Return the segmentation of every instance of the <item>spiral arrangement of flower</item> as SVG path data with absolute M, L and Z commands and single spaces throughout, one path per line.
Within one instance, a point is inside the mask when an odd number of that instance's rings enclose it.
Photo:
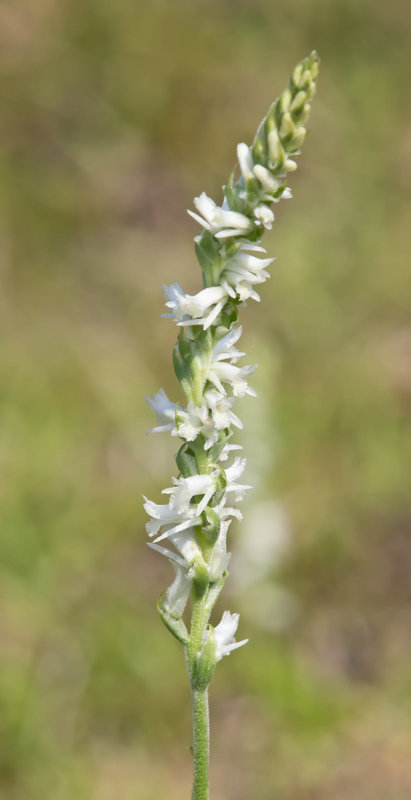
M 297 167 L 296 159 L 306 135 L 306 126 L 315 90 L 319 66 L 318 55 L 314 52 L 296 66 L 284 92 L 274 101 L 259 127 L 251 147 L 241 142 L 237 148 L 238 165 L 225 185 L 223 202 L 220 207 L 204 193 L 194 200 L 196 211 L 188 212 L 203 230 L 195 237 L 195 249 L 203 273 L 203 289 L 194 295 L 187 295 L 177 282 L 163 287 L 167 311 L 163 316 L 171 318 L 180 330 L 174 350 L 174 369 L 186 399 L 186 408 L 171 401 L 162 389 L 147 401 L 157 417 L 152 432 L 167 432 L 183 441 L 175 457 L 179 474 L 172 478 L 172 486 L 163 490 L 169 502 L 159 504 L 145 498 L 145 510 L 151 518 L 147 525 L 151 547 L 169 559 L 175 571 L 175 579 L 159 598 L 158 609 L 165 624 L 183 646 L 192 690 L 194 779 L 192 800 L 207 800 L 209 796 L 208 779 L 209 728 L 207 689 L 217 662 L 248 641 L 234 641 L 240 615 L 225 611 L 216 627 L 210 624 L 211 612 L 226 580 L 230 554 L 227 550 L 227 535 L 232 518 L 242 519 L 237 506 L 250 486 L 239 483 L 247 461 L 231 454 L 242 447 L 231 442 L 234 428 L 242 428 L 242 423 L 233 410 L 236 397 L 256 394 L 247 382 L 256 365 L 238 366 L 244 354 L 236 348 L 243 329 L 237 324 L 239 307 L 250 299 L 261 300 L 255 288 L 269 277 L 268 268 L 274 259 L 267 257 L 261 241 L 264 230 L 271 229 L 274 219 L 273 204 L 292 196 L 286 179 Z M 191 597 L 191 620 L 188 628 L 182 616 Z

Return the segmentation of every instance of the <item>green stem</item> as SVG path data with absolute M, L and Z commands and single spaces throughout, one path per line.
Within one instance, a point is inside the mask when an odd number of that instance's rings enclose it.
M 200 597 L 193 593 L 192 600 L 192 617 L 190 639 L 186 647 L 185 651 L 191 686 L 192 702 L 193 737 L 193 760 L 194 774 L 192 796 L 192 800 L 209 800 L 209 722 L 208 699 L 208 689 L 198 685 L 196 678 L 197 655 L 201 649 L 210 614 L 210 608 L 206 601 L 207 593 Z
M 186 647 L 186 654 L 187 662 L 191 684 L 193 685 L 195 680 L 196 658 L 201 649 L 209 618 L 211 611 L 206 602 L 207 593 L 204 593 L 202 597 L 198 597 L 193 590 L 192 599 L 192 613 L 190 639 Z
M 209 721 L 208 698 L 208 688 L 199 690 L 193 687 L 192 692 L 193 736 L 193 747 L 194 775 L 192 795 L 192 800 L 209 800 Z

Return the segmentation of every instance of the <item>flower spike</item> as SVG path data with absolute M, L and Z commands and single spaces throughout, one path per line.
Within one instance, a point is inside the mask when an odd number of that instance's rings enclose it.
M 267 257 L 261 242 L 264 232 L 271 229 L 275 219 L 272 205 L 292 196 L 287 183 L 290 174 L 296 170 L 298 157 L 307 132 L 306 126 L 316 86 L 319 64 L 318 55 L 314 52 L 295 67 L 283 93 L 273 102 L 258 129 L 252 144 L 240 143 L 237 148 L 237 167 L 228 179 L 220 206 L 204 192 L 194 199 L 195 211 L 187 211 L 201 229 L 195 237 L 195 249 L 203 274 L 203 288 L 193 295 L 186 294 L 177 282 L 163 288 L 167 311 L 163 315 L 175 323 L 179 332 L 173 355 L 176 375 L 185 396 L 185 406 L 172 402 L 162 389 L 147 401 L 157 418 L 150 432 L 167 432 L 183 441 L 175 458 L 180 473 L 164 491 L 169 503 L 158 504 L 145 498 L 144 508 L 151 519 L 146 526 L 151 548 L 171 561 L 175 575 L 170 587 L 159 598 L 158 609 L 164 623 L 183 645 L 192 689 L 194 728 L 194 775 L 193 800 L 208 800 L 208 732 L 207 689 L 217 662 L 246 643 L 247 639 L 234 641 L 240 615 L 225 611 L 215 629 L 209 622 L 212 610 L 226 579 L 230 555 L 227 551 L 227 534 L 232 518 L 242 519 L 237 506 L 250 486 L 238 482 L 246 466 L 246 459 L 237 457 L 230 462 L 232 452 L 242 448 L 231 441 L 234 428 L 241 429 L 243 425 L 233 409 L 237 397 L 257 394 L 247 383 L 257 366 L 239 364 L 244 355 L 237 347 L 243 329 L 237 324 L 239 308 L 249 299 L 260 301 L 258 290 L 268 277 L 273 258 Z M 189 632 L 183 619 L 189 597 L 191 601 L 191 624 Z

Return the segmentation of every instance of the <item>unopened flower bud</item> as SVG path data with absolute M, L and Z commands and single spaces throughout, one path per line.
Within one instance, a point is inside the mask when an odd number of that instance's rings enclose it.
M 292 101 L 290 105 L 290 111 L 295 113 L 296 112 L 303 108 L 307 98 L 305 91 L 299 91 Z
M 278 162 L 280 158 L 283 154 L 283 151 L 279 137 L 277 129 L 274 129 L 269 132 L 267 138 L 268 144 L 268 148 L 270 161 L 274 164 Z
M 282 119 L 280 128 L 279 133 L 282 140 L 286 139 L 292 136 L 294 132 L 295 128 L 291 115 L 288 111 L 284 115 Z
M 279 99 L 279 103 L 281 111 L 285 113 L 289 110 L 291 101 L 292 99 L 292 95 L 291 91 L 288 87 L 282 94 Z
M 301 88 L 303 75 L 303 67 L 301 63 L 295 67 L 295 68 L 293 72 L 292 77 L 293 82 L 297 88 Z
M 284 165 L 286 172 L 292 172 L 296 170 L 297 168 L 297 164 L 294 160 L 290 159 L 286 159 Z
M 295 131 L 293 136 L 287 148 L 292 152 L 299 150 L 303 143 L 307 132 L 304 126 L 299 126 Z

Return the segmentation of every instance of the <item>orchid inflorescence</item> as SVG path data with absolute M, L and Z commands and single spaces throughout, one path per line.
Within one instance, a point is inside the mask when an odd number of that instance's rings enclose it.
M 259 127 L 251 148 L 242 142 L 237 148 L 238 165 L 225 185 L 223 202 L 220 207 L 204 193 L 194 199 L 196 211 L 188 212 L 203 229 L 195 238 L 195 250 L 203 272 L 203 289 L 194 295 L 186 294 L 177 282 L 163 287 L 167 311 L 163 316 L 172 319 L 180 330 L 174 350 L 174 369 L 186 399 L 186 408 L 170 401 L 163 389 L 146 400 L 158 418 L 151 432 L 167 432 L 183 441 L 175 457 L 179 474 L 163 492 L 169 500 L 161 505 L 145 498 L 145 509 L 151 518 L 147 526 L 151 547 L 169 559 L 175 570 L 175 580 L 160 597 L 158 607 L 163 621 L 184 647 L 193 696 L 195 774 L 193 796 L 197 800 L 208 798 L 208 780 L 204 765 L 208 758 L 208 714 L 203 701 L 217 661 L 248 641 L 235 642 L 239 616 L 226 610 L 215 629 L 209 622 L 211 612 L 226 579 L 230 555 L 227 551 L 227 532 L 233 518 L 242 519 L 237 505 L 250 487 L 239 482 L 247 462 L 238 455 L 227 465 L 232 453 L 242 448 L 231 442 L 233 428 L 242 428 L 242 423 L 233 410 L 235 398 L 256 394 L 247 382 L 256 367 L 237 365 L 244 354 L 235 347 L 243 331 L 237 323 L 239 307 L 250 299 L 261 300 L 255 288 L 269 277 L 268 268 L 274 259 L 268 258 L 260 243 L 264 230 L 271 229 L 274 218 L 272 205 L 292 195 L 286 184 L 288 175 L 298 167 L 295 160 L 303 143 L 319 65 L 318 56 L 314 53 L 296 66 L 285 91 L 275 100 Z M 182 615 L 191 596 L 191 623 L 189 631 Z

